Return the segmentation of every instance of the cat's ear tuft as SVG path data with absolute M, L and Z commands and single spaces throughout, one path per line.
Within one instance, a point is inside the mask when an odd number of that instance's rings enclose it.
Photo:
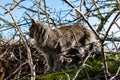
M 33 19 L 31 19 L 32 25 L 36 25 L 36 21 Z

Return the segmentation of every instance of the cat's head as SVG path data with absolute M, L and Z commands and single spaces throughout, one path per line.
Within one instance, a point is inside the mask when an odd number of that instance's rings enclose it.
M 34 34 L 36 36 L 40 35 L 44 35 L 48 27 L 45 27 L 47 26 L 42 23 L 38 21 L 36 21 L 33 19 L 31 19 L 31 23 L 32 23 L 30 28 L 29 29 L 29 36 L 32 38 L 34 38 Z
M 35 29 L 37 26 L 37 24 L 35 20 L 33 19 L 31 19 L 32 24 L 30 28 L 29 29 L 29 35 L 32 39 L 33 37 L 33 35 L 35 31 Z

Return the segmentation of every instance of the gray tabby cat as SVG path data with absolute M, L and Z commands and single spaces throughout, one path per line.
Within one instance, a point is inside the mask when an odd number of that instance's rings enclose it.
M 61 69 L 62 60 L 66 57 L 62 55 L 66 55 L 70 53 L 69 52 L 73 49 L 77 49 L 79 53 L 79 56 L 84 56 L 84 51 L 88 49 L 89 50 L 93 48 L 93 45 L 91 45 L 97 41 L 96 37 L 93 32 L 85 28 L 80 25 L 75 25 L 62 27 L 54 29 L 52 29 L 49 27 L 38 21 L 36 21 L 32 19 L 32 24 L 29 30 L 29 36 L 35 40 L 35 44 L 37 48 L 44 56 L 46 60 L 46 65 L 47 65 L 45 70 L 45 74 L 47 73 L 56 71 Z M 71 60 L 74 61 L 74 60 L 75 59 Z M 73 53 L 74 55 L 74 52 Z

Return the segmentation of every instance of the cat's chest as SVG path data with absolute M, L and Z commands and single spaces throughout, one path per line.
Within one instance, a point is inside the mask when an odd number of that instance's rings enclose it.
M 61 48 L 56 42 L 56 45 L 54 41 L 54 45 L 52 42 L 48 42 L 50 43 L 44 45 L 41 43 L 37 43 L 35 44 L 36 46 L 41 52 L 49 54 L 47 53 L 51 53 L 53 54 L 56 53 L 54 54 L 59 53 L 61 52 Z

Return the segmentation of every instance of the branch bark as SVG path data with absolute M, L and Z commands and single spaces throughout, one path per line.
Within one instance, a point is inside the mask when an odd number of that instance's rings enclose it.
M 8 23 L 15 28 L 20 32 L 20 35 L 25 45 L 27 52 L 28 61 L 31 69 L 31 80 L 35 80 L 35 74 L 36 76 L 35 71 L 35 65 L 33 64 L 33 60 L 32 60 L 30 48 L 29 48 L 26 40 L 22 31 L 17 24 L 10 10 L 9 12 L 5 7 L 0 5 L 0 7 L 1 7 L 7 11 L 11 17 L 14 23 L 14 25 L 13 25 L 7 21 L 1 18 L 0 19 L 5 22 Z
M 80 11 L 73 5 L 67 0 L 62 0 L 65 2 L 70 6 L 81 15 L 82 15 L 82 16 L 87 24 L 88 24 L 90 28 L 95 34 L 100 41 L 101 39 L 98 34 L 93 28 L 92 26 L 87 19 L 84 14 Z
M 103 44 L 104 42 L 107 38 L 109 32 L 112 26 L 117 18 L 120 14 L 120 12 L 118 12 L 110 25 L 102 41 Z

